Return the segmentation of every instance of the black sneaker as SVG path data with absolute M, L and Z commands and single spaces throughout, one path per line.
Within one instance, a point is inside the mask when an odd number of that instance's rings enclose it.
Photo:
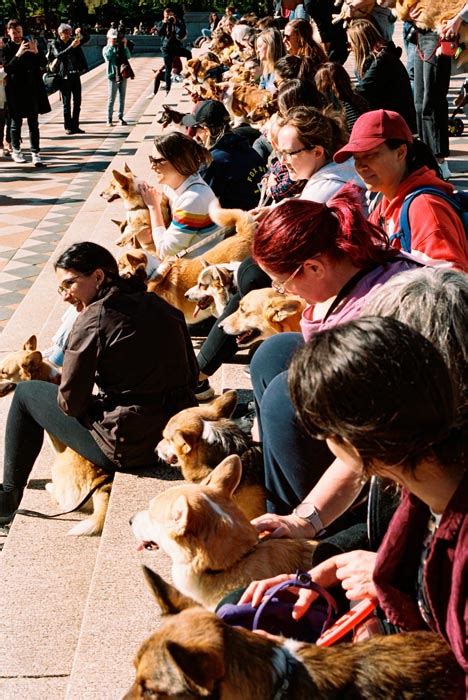
M 77 128 L 73 130 L 73 133 L 76 134 L 85 134 L 86 132 L 80 128 Z
M 0 524 L 1 526 L 9 524 L 13 518 L 14 514 L 20 503 L 21 499 L 20 491 L 16 489 L 7 492 L 3 491 L 3 486 L 0 486 Z
M 199 382 L 195 390 L 195 394 L 196 398 L 200 401 L 206 401 L 210 400 L 215 396 L 215 392 L 213 388 L 209 383 L 209 379 L 204 380 Z

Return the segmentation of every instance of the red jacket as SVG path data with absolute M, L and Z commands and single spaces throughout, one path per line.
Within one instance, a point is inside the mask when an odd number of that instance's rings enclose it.
M 467 598 L 468 572 L 468 472 L 464 477 L 444 512 L 440 523 L 431 542 L 425 568 L 425 583 L 428 601 L 437 633 L 446 639 L 453 651 L 460 666 L 468 673 L 467 631 L 468 625 L 468 603 Z M 406 631 L 427 629 L 416 602 L 416 584 L 422 549 L 430 514 L 429 507 L 412 494 L 405 493 L 400 505 L 394 515 L 378 553 L 374 574 L 374 580 L 380 605 L 391 622 Z
M 411 229 L 412 254 L 426 264 L 435 264 L 446 261 L 455 268 L 468 272 L 468 245 L 464 227 L 455 209 L 447 202 L 433 194 L 423 194 L 416 197 L 409 208 L 409 218 Z M 423 186 L 435 187 L 450 195 L 454 190 L 452 185 L 439 179 L 432 170 L 425 166 L 410 174 L 401 184 L 396 196 L 389 202 L 384 196 L 368 219 L 374 223 L 380 224 L 390 236 L 399 230 L 399 216 L 403 201 L 407 194 Z M 400 250 L 400 243 L 397 238 L 392 244 Z

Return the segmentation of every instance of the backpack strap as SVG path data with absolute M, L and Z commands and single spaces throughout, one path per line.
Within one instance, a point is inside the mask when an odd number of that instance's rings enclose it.
M 405 198 L 400 213 L 399 226 L 399 230 L 390 237 L 390 242 L 396 239 L 400 240 L 402 250 L 407 253 L 411 253 L 411 227 L 409 219 L 409 209 L 411 204 L 415 198 L 422 194 L 432 194 L 449 203 L 455 210 L 460 218 L 463 219 L 463 209 L 456 199 L 453 195 L 449 195 L 437 188 L 428 186 L 419 188 L 410 193 Z

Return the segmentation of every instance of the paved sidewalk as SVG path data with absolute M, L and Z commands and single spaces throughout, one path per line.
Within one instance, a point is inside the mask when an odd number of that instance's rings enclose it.
M 15 164 L 10 159 L 0 158 L 0 328 L 4 327 L 23 299 L 42 268 L 54 252 L 61 239 L 117 152 L 129 156 L 134 154 L 139 144 L 127 139 L 133 127 L 148 106 L 146 98 L 152 83 L 152 68 L 160 64 L 161 58 L 137 57 L 131 60 L 137 78 L 127 81 L 126 114 L 127 126 L 106 127 L 107 82 L 104 64 L 85 76 L 83 83 L 83 100 L 81 116 L 81 126 L 87 134 L 68 136 L 64 133 L 61 102 L 56 94 L 51 99 L 53 109 L 51 113 L 40 118 L 41 132 L 41 151 L 47 168 L 37 169 L 30 164 Z M 23 127 L 23 152 L 30 159 L 27 123 Z

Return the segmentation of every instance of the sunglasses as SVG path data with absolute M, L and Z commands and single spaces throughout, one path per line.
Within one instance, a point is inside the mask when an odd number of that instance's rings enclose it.
M 304 263 L 301 263 L 294 271 L 284 282 L 280 282 L 274 281 L 271 286 L 278 294 L 285 295 L 288 286 L 294 278 L 300 271 L 302 268 Z
M 155 158 L 150 155 L 149 158 L 150 167 L 153 169 L 158 167 L 167 162 L 167 158 Z

